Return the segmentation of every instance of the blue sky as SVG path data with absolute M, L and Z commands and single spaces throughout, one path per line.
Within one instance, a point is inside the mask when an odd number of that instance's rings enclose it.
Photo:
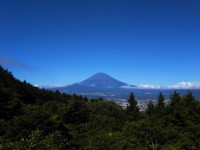
M 132 84 L 172 85 L 181 82 L 200 82 L 200 8 L 200 0 L 168 0 L 164 1 L 156 0 L 100 0 L 53 0 L 0 0 L 0 64 L 9 69 L 15 76 L 21 80 L 26 80 L 32 84 L 43 85 L 62 85 L 81 81 L 98 72 L 103 72 L 108 74 L 119 80 Z

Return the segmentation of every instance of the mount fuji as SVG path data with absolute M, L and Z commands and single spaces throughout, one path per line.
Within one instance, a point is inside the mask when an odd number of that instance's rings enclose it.
M 54 90 L 58 90 L 62 92 L 71 93 L 83 94 L 88 93 L 103 93 L 118 92 L 122 90 L 124 91 L 125 90 L 133 88 L 137 88 L 136 87 L 135 85 L 130 85 L 126 83 L 120 81 L 104 73 L 98 73 L 85 80 L 74 84 L 72 85 L 67 86 L 58 88 L 54 88 Z
M 120 81 L 104 73 L 98 73 L 83 81 L 70 85 L 62 87 L 58 87 L 48 88 L 54 91 L 56 90 L 69 94 L 74 94 L 74 93 L 79 95 L 86 96 L 89 98 L 96 98 L 101 97 L 108 100 L 112 100 L 117 99 L 119 100 L 123 99 L 127 99 L 127 98 L 131 91 L 132 93 L 133 91 L 138 100 L 155 100 L 157 99 L 157 95 L 161 92 L 164 94 L 166 99 L 169 99 L 171 94 L 173 93 L 174 89 L 142 89 L 134 85 L 130 85 L 126 83 Z M 199 98 L 200 97 L 199 90 L 192 90 L 192 91 L 197 98 Z M 189 90 L 183 89 L 176 90 L 182 94 L 186 94 Z

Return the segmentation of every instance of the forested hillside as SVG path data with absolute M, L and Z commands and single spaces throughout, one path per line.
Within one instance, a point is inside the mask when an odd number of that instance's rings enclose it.
M 22 82 L 13 77 L 12 74 L 0 66 L 0 149 L 18 149 L 22 150 L 33 149 L 92 149 L 97 149 L 101 150 L 108 149 L 132 149 L 136 149 L 140 150 L 147 149 L 160 149 L 164 150 L 179 149 L 192 149 L 196 150 L 200 149 L 200 102 L 189 92 L 185 95 L 181 95 L 175 91 L 171 96 L 171 100 L 166 102 L 162 93 L 159 94 L 157 104 L 149 102 L 147 112 L 140 112 L 134 94 L 131 92 L 128 99 L 129 105 L 126 110 L 112 102 L 101 99 L 88 99 L 84 97 L 76 95 L 68 95 L 57 91 L 53 92 L 48 90 L 37 88 L 26 82 Z

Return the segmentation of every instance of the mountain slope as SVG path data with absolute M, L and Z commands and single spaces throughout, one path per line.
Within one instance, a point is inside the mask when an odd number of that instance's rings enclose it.
M 127 86 L 129 85 L 125 83 L 117 80 L 110 76 L 104 73 L 98 73 L 89 78 L 79 83 L 80 84 L 85 86 L 89 86 L 101 88 L 118 88 L 123 86 Z
M 102 93 L 114 91 L 118 91 L 125 90 L 121 87 L 128 87 L 132 88 L 136 87 L 136 86 L 125 83 L 115 79 L 112 77 L 104 73 L 98 73 L 85 80 L 75 84 L 68 86 L 60 88 L 56 88 L 56 90 L 59 90 L 63 92 L 72 93 L 95 93 L 100 92 Z

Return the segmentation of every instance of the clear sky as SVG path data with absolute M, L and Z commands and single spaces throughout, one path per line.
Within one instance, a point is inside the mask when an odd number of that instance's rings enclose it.
M 26 80 L 32 84 L 45 85 L 62 85 L 80 81 L 98 72 L 104 72 L 120 80 L 134 85 L 145 84 L 162 85 L 175 84 L 179 82 L 200 82 L 200 0 L 97 0 L 13 0 L 0 0 L 0 64 L 9 69 L 15 76 L 21 80 Z

